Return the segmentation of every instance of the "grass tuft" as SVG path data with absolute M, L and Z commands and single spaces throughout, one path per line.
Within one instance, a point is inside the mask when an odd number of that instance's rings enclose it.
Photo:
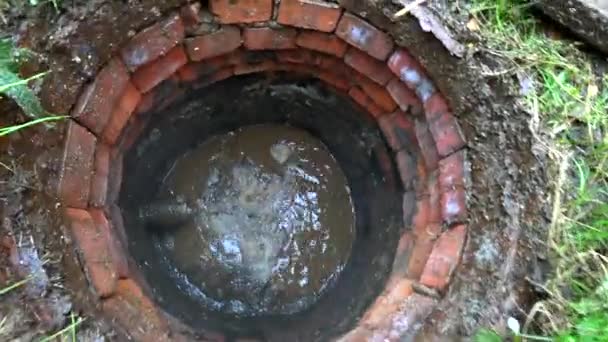
M 532 85 L 522 97 L 532 116 L 532 123 L 537 120 L 550 139 L 543 141 L 559 170 L 554 185 L 554 211 L 549 233 L 548 246 L 552 254 L 554 273 L 545 287 L 551 298 L 535 304 L 524 330 L 529 329 L 535 333 L 553 337 L 560 341 L 608 341 L 608 226 L 608 75 L 597 76 L 590 57 L 579 50 L 579 46 L 571 41 L 551 39 L 540 22 L 530 11 L 531 2 L 522 0 L 473 0 L 470 12 L 473 20 L 477 22 L 484 41 L 482 50 L 499 58 L 504 66 L 493 75 L 515 75 L 531 81 Z

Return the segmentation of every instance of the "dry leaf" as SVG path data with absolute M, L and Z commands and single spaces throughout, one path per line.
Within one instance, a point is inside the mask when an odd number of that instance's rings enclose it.
M 471 31 L 479 31 L 480 27 L 478 22 L 475 18 L 471 18 L 466 25 L 467 28 Z

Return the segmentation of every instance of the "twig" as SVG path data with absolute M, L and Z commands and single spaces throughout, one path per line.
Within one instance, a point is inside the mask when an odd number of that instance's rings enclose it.
M 408 4 L 402 9 L 395 13 L 394 18 L 398 18 L 404 15 L 405 15 L 426 1 L 427 0 L 416 0 Z

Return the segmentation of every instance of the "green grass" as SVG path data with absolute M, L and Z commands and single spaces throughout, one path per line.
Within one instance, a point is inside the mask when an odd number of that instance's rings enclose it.
M 548 283 L 542 284 L 549 294 L 549 299 L 536 303 L 523 327 L 524 333 L 549 336 L 559 341 L 608 341 L 608 100 L 608 76 L 600 77 L 594 74 L 590 58 L 582 53 L 574 42 L 549 38 L 536 18 L 531 14 L 528 1 L 520 0 L 473 0 L 469 11 L 478 24 L 483 41 L 479 48 L 502 61 L 502 68 L 492 75 L 527 75 L 534 85 L 523 95 L 524 101 L 532 115 L 530 125 L 554 162 L 553 179 L 553 213 L 548 239 L 554 271 Z
M 64 119 L 65 116 L 52 115 L 43 108 L 39 100 L 32 90 L 28 86 L 29 82 L 44 77 L 47 73 L 41 73 L 26 79 L 22 79 L 18 74 L 19 65 L 31 55 L 27 50 L 15 48 L 10 40 L 6 38 L 0 38 L 0 94 L 12 99 L 22 110 L 32 120 L 24 123 L 6 127 L 0 127 L 0 137 L 37 124 Z

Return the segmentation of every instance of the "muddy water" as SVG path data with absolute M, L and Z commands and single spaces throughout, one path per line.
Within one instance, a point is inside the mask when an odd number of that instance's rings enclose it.
M 349 258 L 354 238 L 355 223 L 354 210 L 347 181 L 337 162 L 323 144 L 305 131 L 285 126 L 262 125 L 248 127 L 211 139 L 178 159 L 166 176 L 158 201 L 141 210 L 140 215 L 154 225 L 159 236 L 158 245 L 166 254 L 182 278 L 199 290 L 209 306 L 217 311 L 248 316 L 267 314 L 288 314 L 303 310 L 313 304 L 338 275 Z

